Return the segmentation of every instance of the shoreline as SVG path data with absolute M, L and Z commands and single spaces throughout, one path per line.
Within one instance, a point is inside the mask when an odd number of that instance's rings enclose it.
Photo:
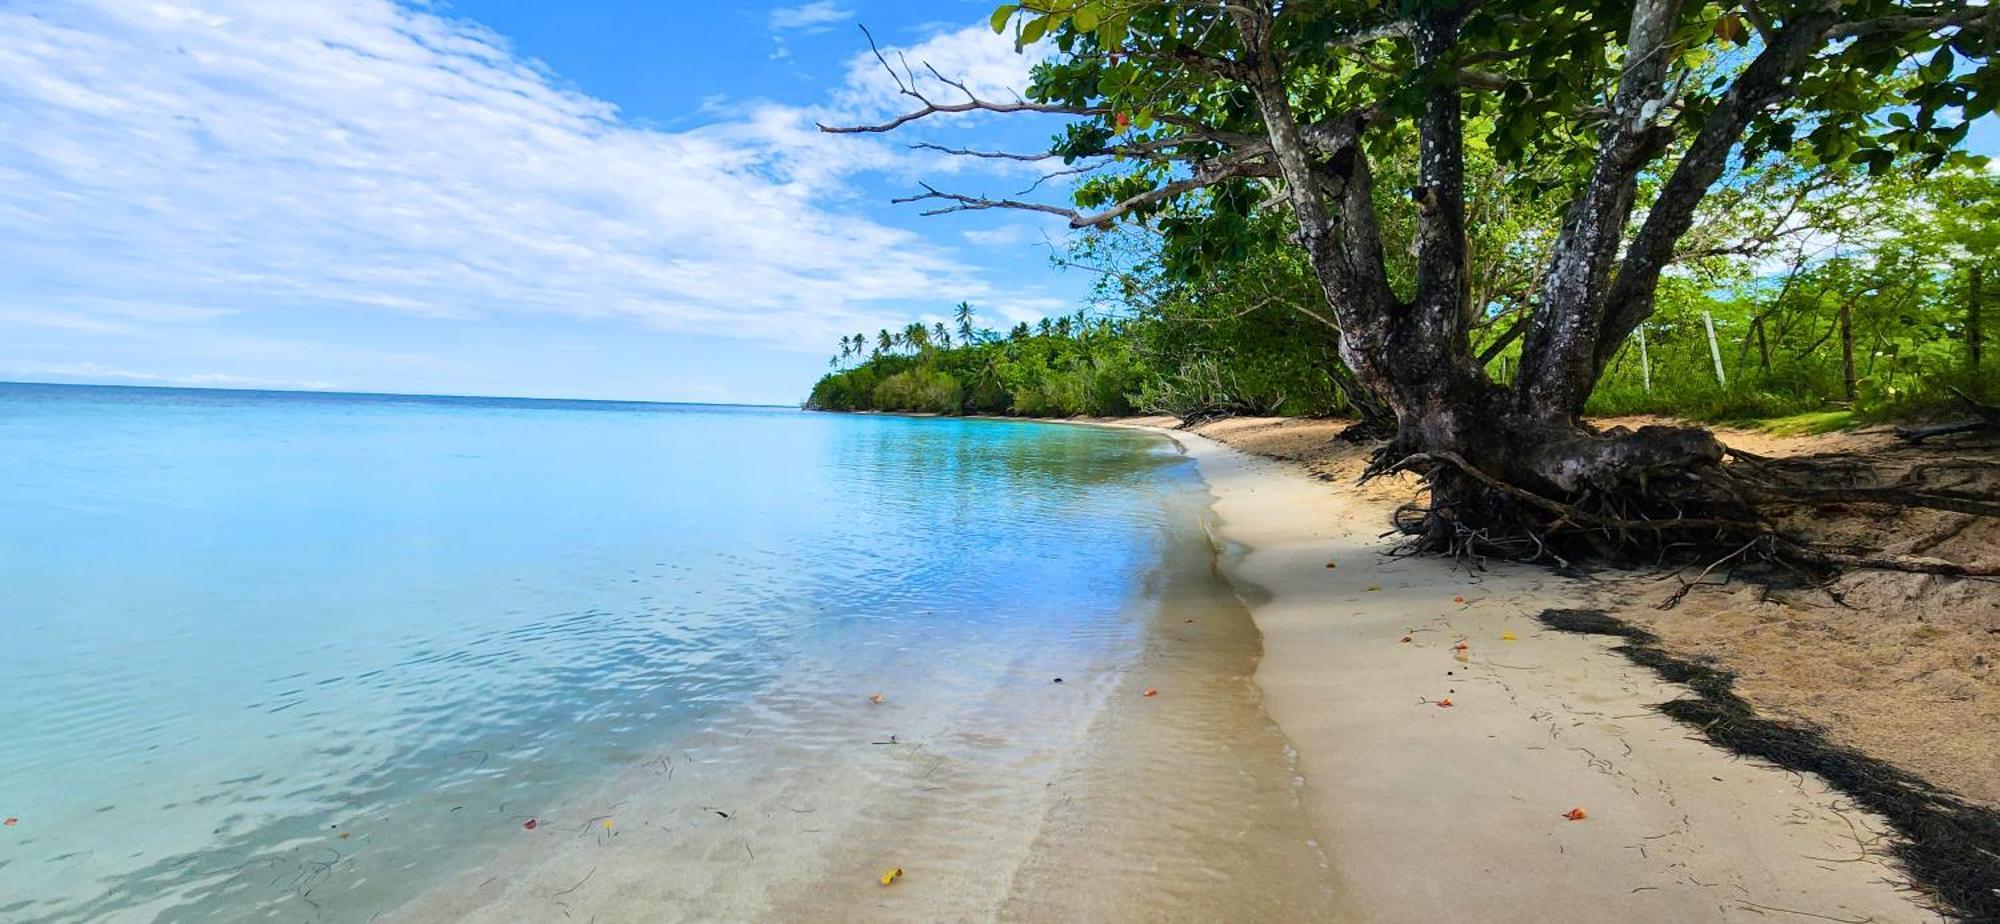
M 1323 850 L 1307 825 L 1295 763 L 1252 678 L 1262 643 L 1236 585 L 1222 577 L 1212 525 L 1214 494 L 1173 439 L 1147 433 L 1150 450 L 1178 458 L 1184 480 L 1162 518 L 1160 557 L 1131 587 L 1126 619 L 1132 642 L 1101 658 L 1065 648 L 1028 652 L 974 699 L 996 704 L 997 717 L 930 711 L 915 691 L 884 679 L 888 702 L 870 707 L 864 690 L 835 693 L 842 705 L 829 714 L 817 693 L 758 709 L 822 713 L 815 724 L 843 723 L 841 709 L 895 718 L 900 739 L 870 732 L 800 750 L 779 739 L 733 741 L 725 720 L 699 737 L 722 752 L 769 748 L 750 780 L 718 775 L 703 748 L 662 750 L 661 757 L 540 811 L 534 834 L 384 915 L 384 921 L 508 921 L 527 915 L 604 920 L 1046 921 L 1099 920 L 1347 920 Z M 1066 729 L 1052 738 L 1023 722 L 1057 711 Z M 887 888 L 877 880 L 892 868 L 902 874 Z
M 1612 652 L 1606 640 L 1556 633 L 1532 619 L 1541 609 L 1581 604 L 1588 588 L 1539 569 L 1495 565 L 1473 576 L 1437 558 L 1386 559 L 1387 542 L 1375 536 L 1388 508 L 1352 488 L 1336 488 L 1294 466 L 1248 454 L 1211 438 L 1141 421 L 1104 423 L 1153 429 L 1175 439 L 1195 458 L 1214 496 L 1220 536 L 1236 547 L 1224 570 L 1244 591 L 1265 646 L 1255 677 L 1268 711 L 1297 752 L 1305 806 L 1355 920 L 1577 921 L 1808 918 L 1929 922 L 1939 917 L 1906 896 L 1903 875 L 1866 847 L 1887 825 L 1857 810 L 1820 780 L 1736 759 L 1650 707 L 1684 692 Z M 1573 807 L 1588 812 L 1580 822 L 1563 817 Z

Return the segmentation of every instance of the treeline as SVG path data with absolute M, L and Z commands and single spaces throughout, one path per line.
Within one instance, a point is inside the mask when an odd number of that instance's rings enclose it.
M 880 330 L 874 338 L 859 333 L 843 339 L 833 371 L 817 382 L 806 405 L 812 409 L 850 411 L 872 410 L 953 414 L 994 414 L 1029 416 L 1124 415 L 1135 411 L 1133 394 L 1143 388 L 1144 370 L 1134 357 L 1129 336 L 1121 321 L 1080 316 L 1043 319 L 1035 325 L 1019 324 L 1005 334 L 977 327 L 971 305 L 959 304 L 952 325 L 913 323 L 900 331 Z
M 1673 271 L 1662 281 L 1657 309 L 1611 359 L 1588 404 L 1594 414 L 1656 413 L 1717 422 L 1815 415 L 1810 426 L 1945 413 L 1960 393 L 1988 400 L 2000 395 L 1995 365 L 1986 348 L 1987 306 L 2000 286 L 2000 175 L 1978 170 L 1943 171 L 1926 177 L 1878 176 L 1788 163 L 1742 174 L 1705 211 Z M 946 320 L 842 338 L 832 371 L 815 385 L 807 406 L 823 409 L 1057 416 L 1163 413 L 1187 418 L 1233 414 L 1364 415 L 1378 412 L 1351 382 L 1338 357 L 1338 332 L 1282 216 L 1265 215 L 1220 234 L 1158 234 L 1132 228 L 1079 236 L 1059 262 L 1090 270 L 1100 281 L 1079 313 L 997 331 L 978 327 L 972 305 L 961 304 Z M 1540 275 L 1539 246 L 1560 224 L 1561 205 L 1495 173 L 1489 182 L 1475 174 L 1469 205 L 1473 302 L 1483 307 L 1469 328 L 1473 349 L 1494 381 L 1511 382 Z M 1392 284 L 1406 290 L 1414 270 L 1391 261 Z M 1406 247 L 1388 227 L 1392 253 Z

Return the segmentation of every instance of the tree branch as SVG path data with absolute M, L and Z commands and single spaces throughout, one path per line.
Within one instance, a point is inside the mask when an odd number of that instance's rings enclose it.
M 1783 26 L 1717 102 L 1658 195 L 1637 235 L 1633 239 L 1606 298 L 1607 308 L 1591 355 L 1593 372 L 1601 370 L 1627 334 L 1652 313 L 1660 273 L 1671 260 L 1676 244 L 1692 225 L 1695 209 L 1722 173 L 1730 151 L 1754 117 L 1781 94 L 1787 80 L 1822 42 L 1833 21 L 1833 13 L 1821 11 L 1807 14 Z

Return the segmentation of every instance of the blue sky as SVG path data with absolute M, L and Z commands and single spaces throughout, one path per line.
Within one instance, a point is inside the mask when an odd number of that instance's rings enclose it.
M 937 176 L 977 191 L 1013 191 L 1030 180 L 1021 166 L 969 165 L 905 147 L 914 137 L 825 137 L 813 122 L 867 119 L 902 109 L 855 26 L 992 94 L 1023 85 L 1029 62 L 984 26 L 988 2 L 834 2 L 758 7 L 647 2 L 228 0 L 29 2 L 0 4 L 0 379 L 783 403 L 799 400 L 842 334 L 947 317 L 953 302 L 970 299 L 993 326 L 1074 309 L 1086 281 L 1050 269 L 1044 240 L 1061 236 L 1060 221 L 1012 213 L 926 219 L 887 200 Z M 925 129 L 954 139 L 1038 144 L 1052 125 L 998 120 Z
M 926 218 L 888 201 L 927 177 L 970 192 L 1014 192 L 1034 174 L 1020 165 L 969 163 L 905 147 L 918 138 L 1029 149 L 1054 130 L 1050 121 L 963 119 L 888 136 L 821 136 L 813 121 L 858 121 L 904 109 L 855 28 L 865 22 L 882 42 L 994 96 L 1023 85 L 1029 62 L 984 26 L 993 0 L 826 0 L 765 6 L 624 0 L 455 0 L 413 4 L 384 0 L 5 0 L 0 3 L 0 380 L 790 403 L 802 397 L 840 335 L 945 318 L 956 300 L 971 300 L 992 327 L 1076 308 L 1087 281 L 1049 268 L 1045 242 L 1064 234 L 1059 220 L 1015 212 Z M 1973 150 L 2000 151 L 2000 135 L 1990 118 L 1974 132 Z

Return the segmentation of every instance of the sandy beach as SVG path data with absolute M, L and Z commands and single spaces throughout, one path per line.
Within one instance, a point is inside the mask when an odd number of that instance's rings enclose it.
M 875 747 L 858 775 L 828 780 L 827 750 L 745 739 L 728 747 L 777 747 L 761 780 L 704 778 L 698 753 L 678 762 L 679 782 L 633 776 L 560 811 L 562 844 L 516 850 L 390 916 L 394 920 L 511 920 L 531 911 L 595 920 L 1438 921 L 1934 920 L 1876 848 L 1886 826 L 1813 778 L 1731 757 L 1651 708 L 1684 693 L 1610 651 L 1607 641 L 1544 629 L 1533 614 L 1585 601 L 1589 587 L 1538 569 L 1496 566 L 1474 574 L 1439 558 L 1393 558 L 1379 533 L 1395 488 L 1362 489 L 1142 419 L 1196 460 L 1212 498 L 1207 541 L 1174 548 L 1146 594 L 1160 603 L 1138 656 L 1124 665 L 1075 665 L 1059 688 L 1034 665 L 991 693 L 1001 703 L 979 748 L 1003 746 L 1008 710 L 1058 709 L 1072 691 L 1102 694 L 1101 706 L 1069 715 L 1084 731 L 1067 751 L 1022 751 L 1002 770 L 952 758 L 949 744 L 914 733 L 915 747 Z M 619 843 L 591 825 L 591 805 L 638 823 Z M 1203 580 L 1209 562 L 1227 581 Z
M 1586 588 L 1540 570 L 1496 565 L 1475 575 L 1436 558 L 1387 559 L 1384 497 L 1314 478 L 1296 467 L 1244 454 L 1200 435 L 1173 433 L 1198 460 L 1213 492 L 1221 536 L 1233 546 L 1226 571 L 1245 588 L 1265 646 L 1255 677 L 1267 709 L 1296 749 L 1308 812 L 1328 853 L 1352 921 L 1937 920 L 1907 897 L 1898 874 L 1868 848 L 1884 827 L 1815 779 L 1732 758 L 1649 707 L 1683 694 L 1590 639 L 1546 630 L 1531 617 L 1542 609 L 1581 602 Z

